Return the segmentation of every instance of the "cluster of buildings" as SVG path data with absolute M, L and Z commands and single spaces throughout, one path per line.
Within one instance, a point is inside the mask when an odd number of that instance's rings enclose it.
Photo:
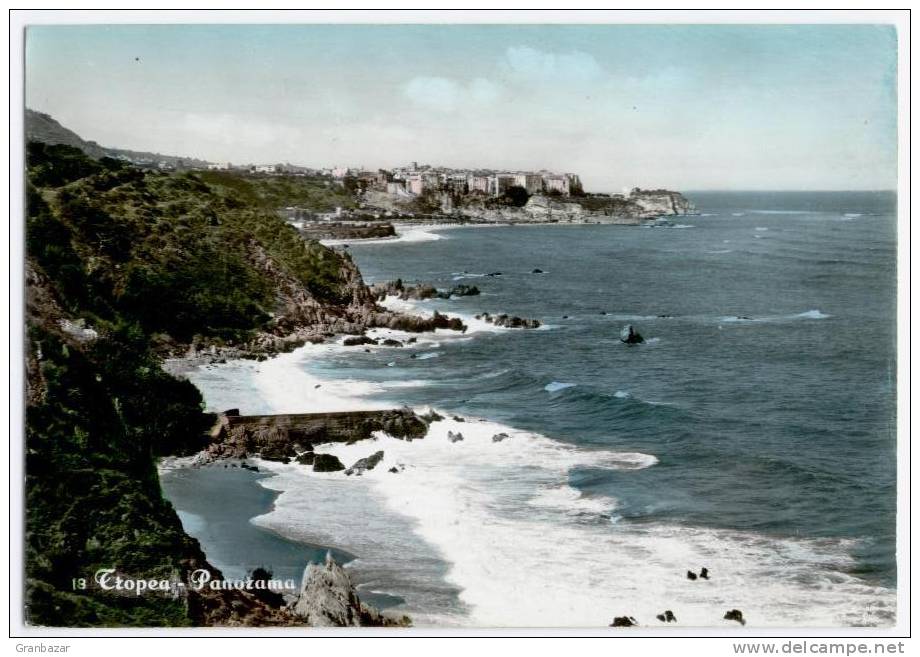
M 358 168 L 336 167 L 317 169 L 288 164 L 255 164 L 235 165 L 229 162 L 212 163 L 166 160 L 143 163 L 152 168 L 169 170 L 180 169 L 202 169 L 268 175 L 306 175 L 328 177 L 343 184 L 350 180 L 362 189 L 371 189 L 402 197 L 416 197 L 429 192 L 440 193 L 445 192 L 455 195 L 479 194 L 492 197 L 500 197 L 513 187 L 523 188 L 529 195 L 542 194 L 567 196 L 583 194 L 583 188 L 578 175 L 570 173 L 556 173 L 544 170 L 537 172 L 514 172 L 478 169 L 474 170 L 419 165 L 414 162 L 407 166 L 369 171 Z
M 286 163 L 268 164 L 257 164 L 235 165 L 229 162 L 224 163 L 208 163 L 206 168 L 209 170 L 234 171 L 261 174 L 283 174 L 306 175 L 316 175 L 320 173 L 317 170 L 306 167 L 294 165 Z
M 521 187 L 529 194 L 549 194 L 566 196 L 581 194 L 583 190 L 579 177 L 570 173 L 559 174 L 547 171 L 533 172 L 506 172 L 487 170 L 462 170 L 439 167 L 420 166 L 412 162 L 409 166 L 371 172 L 339 167 L 329 170 L 329 174 L 336 179 L 343 180 L 349 176 L 357 180 L 360 185 L 398 196 L 417 196 L 427 192 L 447 192 L 461 195 L 477 193 L 494 197 L 502 196 L 511 187 Z

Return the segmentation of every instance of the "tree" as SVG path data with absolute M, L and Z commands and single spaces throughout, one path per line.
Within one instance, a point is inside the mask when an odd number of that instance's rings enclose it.
M 504 197 L 508 204 L 518 207 L 523 207 L 529 200 L 530 196 L 524 187 L 518 186 L 511 186 L 504 192 Z

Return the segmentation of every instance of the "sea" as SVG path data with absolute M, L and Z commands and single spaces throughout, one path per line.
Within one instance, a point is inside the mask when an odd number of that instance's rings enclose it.
M 259 474 L 223 466 L 163 468 L 164 491 L 214 564 L 235 577 L 258 565 L 294 575 L 332 549 L 370 603 L 411 616 L 418 626 L 487 627 L 606 627 L 615 616 L 631 616 L 644 627 L 738 627 L 724 613 L 738 608 L 750 627 L 891 626 L 896 616 L 896 198 L 894 193 L 699 193 L 687 193 L 700 212 L 659 226 L 555 225 L 402 228 L 398 239 L 344 244 L 369 283 L 400 278 L 448 289 L 461 284 L 478 286 L 481 295 L 411 302 L 387 299 L 388 307 L 421 314 L 440 312 L 465 319 L 467 332 L 437 331 L 401 348 L 310 345 L 261 363 L 249 361 L 204 366 L 190 374 L 212 410 L 240 408 L 243 414 L 406 407 L 442 414 L 424 439 L 407 442 L 380 435 L 374 441 L 319 447 L 349 464 L 382 449 L 381 465 L 361 476 L 313 472 L 304 466 L 257 461 Z M 475 317 L 483 312 L 539 319 L 539 329 L 502 329 Z M 624 344 L 619 333 L 629 324 L 644 337 L 643 344 Z M 371 335 L 408 338 L 399 332 L 376 330 Z M 676 623 L 656 619 L 670 609 Z

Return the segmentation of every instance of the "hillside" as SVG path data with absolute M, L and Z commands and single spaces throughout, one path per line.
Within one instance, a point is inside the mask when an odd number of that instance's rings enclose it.
M 341 332 L 357 333 L 372 325 L 390 325 L 417 330 L 433 329 L 434 321 L 393 315 L 378 308 L 349 257 L 304 239 L 272 210 L 231 185 L 192 173 L 165 173 L 135 168 L 106 157 L 92 159 L 73 146 L 30 142 L 27 147 L 26 265 L 27 269 L 26 549 L 27 617 L 32 624 L 80 626 L 129 625 L 292 624 L 290 614 L 244 591 L 187 591 L 184 596 L 127 596 L 101 590 L 91 582 L 96 569 L 115 566 L 123 577 L 183 581 L 193 568 L 210 568 L 197 542 L 186 535 L 171 505 L 162 496 L 154 462 L 157 456 L 200 451 L 213 418 L 203 412 L 202 398 L 195 387 L 162 371 L 161 356 L 199 351 L 261 355 Z M 87 589 L 73 585 L 83 578 Z
M 317 213 L 330 212 L 337 208 L 352 209 L 357 206 L 356 197 L 341 186 L 335 184 L 327 178 L 284 175 L 269 176 L 248 174 L 236 171 L 202 171 L 197 174 L 201 180 L 219 187 L 231 189 L 250 203 L 274 210 L 291 206 Z
M 152 163 L 165 162 L 175 167 L 190 166 L 206 166 L 207 162 L 200 159 L 124 149 L 104 147 L 93 141 L 87 141 L 71 130 L 63 126 L 51 116 L 26 108 L 24 117 L 25 135 L 27 142 L 38 142 L 53 145 L 65 145 L 77 148 L 90 157 L 98 159 L 105 157 L 118 158 L 126 158 L 132 161 L 148 161 Z

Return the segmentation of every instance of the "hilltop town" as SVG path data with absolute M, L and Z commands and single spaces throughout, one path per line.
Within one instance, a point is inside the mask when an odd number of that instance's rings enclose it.
M 507 171 L 487 169 L 458 169 L 413 163 L 407 166 L 371 171 L 341 167 L 311 171 L 301 171 L 286 165 L 257 166 L 249 168 L 249 176 L 318 176 L 354 195 L 357 202 L 354 208 L 337 207 L 334 212 L 316 212 L 294 205 L 281 210 L 283 216 L 313 236 L 336 236 L 352 239 L 361 235 L 354 222 L 367 222 L 368 237 L 382 237 L 380 221 L 407 223 L 599 223 L 633 225 L 655 220 L 662 225 L 662 217 L 694 213 L 694 206 L 678 192 L 663 189 L 649 190 L 634 188 L 622 194 L 586 193 L 578 174 L 546 171 Z
M 667 225 L 666 217 L 694 213 L 694 206 L 676 190 L 634 188 L 619 194 L 587 193 L 578 174 L 548 171 L 513 171 L 479 168 L 458 168 L 412 163 L 387 169 L 335 166 L 320 169 L 290 164 L 238 164 L 105 147 L 82 138 L 47 115 L 26 109 L 26 132 L 28 140 L 73 146 L 95 158 L 111 158 L 142 169 L 164 172 L 189 171 L 209 181 L 246 188 L 255 197 L 271 207 L 309 239 L 351 239 L 388 237 L 395 234 L 393 223 L 597 223 L 629 225 L 648 223 Z

